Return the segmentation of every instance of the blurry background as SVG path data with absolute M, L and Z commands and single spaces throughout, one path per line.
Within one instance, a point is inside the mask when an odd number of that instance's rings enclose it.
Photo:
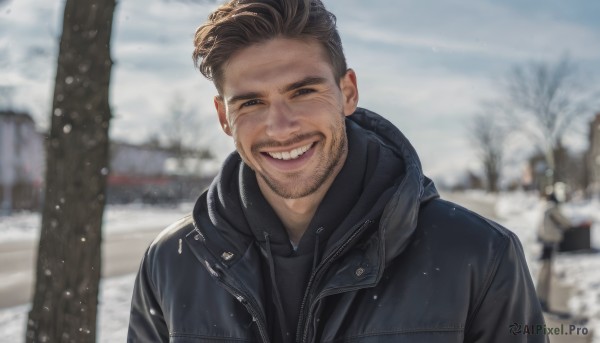
M 484 178 L 477 147 L 471 139 L 473 117 L 482 113 L 489 118 L 502 116 L 490 101 L 517 108 L 508 98 L 506 83 L 515 68 L 547 67 L 551 72 L 562 62 L 567 62 L 574 80 L 567 80 L 582 96 L 598 91 L 600 72 L 600 23 L 595 15 L 600 12 L 600 3 L 588 0 L 562 1 L 557 0 L 501 1 L 459 0 L 443 1 L 349 1 L 326 1 L 326 5 L 337 17 L 349 65 L 357 71 L 361 96 L 360 105 L 382 114 L 399 127 L 414 144 L 421 157 L 425 171 L 439 183 L 450 186 L 466 182 L 469 177 Z M 215 5 L 211 1 L 189 0 L 125 0 L 118 3 L 113 26 L 112 55 L 115 62 L 112 75 L 111 100 L 114 118 L 111 127 L 112 140 L 126 144 L 174 146 L 173 136 L 178 137 L 186 147 L 209 150 L 213 161 L 199 170 L 210 174 L 233 148 L 232 140 L 222 133 L 217 122 L 212 101 L 215 90 L 193 67 L 191 57 L 193 32 Z M 61 32 L 63 1 L 3 0 L 0 5 L 0 109 L 27 113 L 32 117 L 38 130 L 43 133 L 49 123 L 58 42 Z M 529 126 L 522 117 L 511 121 L 510 134 L 506 139 L 501 181 L 504 186 L 521 182 L 529 159 L 539 152 L 530 132 L 518 130 Z M 579 112 L 561 142 L 569 154 L 583 164 L 582 154 L 589 148 L 590 122 L 600 108 L 597 102 Z M 179 120 L 185 123 L 180 127 L 173 122 Z
M 495 0 L 345 1 L 324 0 L 326 6 L 336 15 L 349 66 L 357 70 L 361 106 L 380 113 L 401 129 L 419 152 L 425 172 L 451 197 L 488 211 L 506 224 L 510 218 L 532 261 L 537 253 L 534 230 L 540 210 L 538 197 L 559 181 L 572 204 L 571 217 L 598 220 L 600 185 L 600 55 L 600 2 L 589 0 L 560 1 L 556 0 L 499 1 Z M 109 95 L 112 108 L 110 164 L 103 173 L 108 173 L 107 208 L 103 230 L 130 240 L 143 237 L 142 247 L 162 227 L 190 210 L 191 203 L 208 183 L 227 154 L 234 149 L 230 138 L 221 132 L 213 106 L 214 86 L 194 69 L 191 57 L 193 33 L 218 2 L 197 0 L 121 0 L 115 12 L 111 47 L 114 64 Z M 0 241 L 19 242 L 31 249 L 39 232 L 39 211 L 44 198 L 45 139 L 53 114 L 52 97 L 64 5 L 64 1 L 0 0 L 0 212 Z M 0 285 L 13 291 L 0 296 L 8 308 L 27 302 L 9 294 L 21 293 L 26 299 L 30 291 L 19 282 L 31 282 L 31 271 L 20 267 L 10 270 L 4 265 Z M 590 318 L 599 317 L 600 277 L 592 276 L 588 267 L 576 308 Z M 21 336 L 23 307 L 0 315 L 0 329 L 7 333 L 12 327 Z M 108 263 L 105 272 L 113 276 L 127 274 L 123 286 L 126 290 L 143 249 L 126 258 L 132 267 L 117 270 Z M 565 271 L 581 265 L 581 259 L 566 264 Z M 128 295 L 120 297 L 122 305 L 127 308 Z M 143 236 L 124 236 L 145 229 Z

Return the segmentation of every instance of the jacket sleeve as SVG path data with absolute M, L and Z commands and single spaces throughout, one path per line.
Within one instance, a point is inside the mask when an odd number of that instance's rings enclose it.
M 136 278 L 133 292 L 130 316 L 128 331 L 127 342 L 131 343 L 138 342 L 169 342 L 169 333 L 158 299 L 157 301 L 156 291 L 149 274 L 149 264 L 150 259 L 147 251 L 143 259 L 138 273 Z
M 467 320 L 465 331 L 465 342 L 474 343 L 491 343 L 520 342 L 537 343 L 548 342 L 547 337 L 543 332 L 544 322 L 543 314 L 533 285 L 520 242 L 513 233 L 509 233 L 509 239 L 504 249 L 492 263 L 486 282 L 487 286 L 479 297 L 480 301 L 476 302 L 471 314 Z

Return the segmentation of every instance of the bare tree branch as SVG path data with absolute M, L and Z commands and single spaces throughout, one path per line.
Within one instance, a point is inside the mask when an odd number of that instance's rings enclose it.
M 564 56 L 555 63 L 533 62 L 523 65 L 518 65 L 512 68 L 504 81 L 503 90 L 504 100 L 503 111 L 514 129 L 522 132 L 528 135 L 539 150 L 544 152 L 549 167 L 553 172 L 556 168 L 555 151 L 560 148 L 565 137 L 572 129 L 589 115 L 597 102 L 598 96 L 594 91 L 590 82 L 586 83 L 584 79 L 568 56 Z

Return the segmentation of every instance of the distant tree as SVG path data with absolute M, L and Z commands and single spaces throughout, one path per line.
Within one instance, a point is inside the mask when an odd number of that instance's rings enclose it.
M 150 147 L 156 148 L 160 148 L 161 146 L 160 138 L 158 134 L 159 133 L 151 133 L 146 139 L 144 144 Z
M 557 63 L 535 62 L 527 64 L 514 66 L 509 72 L 503 85 L 504 101 L 505 110 L 513 129 L 524 132 L 544 155 L 548 166 L 548 183 L 551 184 L 564 178 L 565 163 L 560 161 L 565 135 L 589 115 L 597 102 L 598 94 L 592 83 L 586 81 L 578 71 L 574 63 L 567 57 L 562 57 Z
M 26 332 L 26 342 L 95 342 L 99 282 L 101 267 L 101 228 L 105 199 L 109 142 L 108 135 L 111 112 L 109 104 L 109 87 L 112 62 L 110 55 L 110 42 L 114 11 L 116 5 L 115 0 L 67 0 L 65 5 L 51 115 L 51 125 L 47 143 L 46 184 L 37 262 L 35 290 Z
M 167 110 L 167 118 L 162 127 L 162 134 L 165 138 L 167 147 L 173 151 L 176 156 L 178 163 L 178 168 L 183 169 L 186 156 L 186 152 L 194 143 L 199 130 L 199 124 L 197 120 L 197 114 L 190 107 L 186 106 L 184 98 L 181 94 L 175 94 Z
M 198 138 L 202 129 L 202 124 L 199 113 L 192 107 L 187 105 L 186 102 L 181 94 L 175 94 L 167 110 L 168 114 L 165 121 L 161 127 L 161 133 L 166 143 L 166 147 L 172 151 L 176 157 L 178 170 L 182 173 L 186 168 L 186 160 L 191 159 L 198 160 L 205 160 L 215 158 L 209 149 L 200 145 Z
M 495 111 L 492 106 L 488 105 L 481 112 L 473 116 L 468 127 L 469 135 L 468 135 L 478 152 L 478 156 L 483 167 L 485 178 L 486 190 L 489 192 L 497 192 L 503 163 L 503 158 L 507 133 L 506 129 L 500 125 Z

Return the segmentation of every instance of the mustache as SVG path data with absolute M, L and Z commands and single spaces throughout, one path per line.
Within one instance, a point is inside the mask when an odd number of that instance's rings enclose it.
M 322 133 L 315 132 L 311 132 L 313 133 L 308 133 L 296 135 L 289 139 L 285 141 L 264 140 L 256 143 L 252 146 L 251 151 L 256 153 L 265 148 L 274 148 L 290 146 L 311 138 L 318 138 L 320 139 L 325 137 Z

